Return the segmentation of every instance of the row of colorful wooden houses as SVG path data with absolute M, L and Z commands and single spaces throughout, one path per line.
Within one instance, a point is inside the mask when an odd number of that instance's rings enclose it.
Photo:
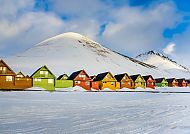
M 134 89 L 138 87 L 145 88 L 150 88 L 154 89 L 156 87 L 185 87 L 190 86 L 190 80 L 181 79 L 169 78 L 171 79 L 159 78 L 155 79 L 150 75 L 145 76 L 141 76 L 140 74 L 130 76 L 126 73 L 121 74 L 113 75 L 109 72 L 101 73 L 95 76 L 89 76 L 84 69 L 76 72 L 74 72 L 69 76 L 66 74 L 60 75 L 57 79 L 56 77 L 48 68 L 47 66 L 43 66 L 38 69 L 30 76 L 26 75 L 26 76 L 21 72 L 17 73 L 17 74 L 2 60 L 0 60 L 0 89 L 3 90 L 10 90 L 8 89 L 17 90 L 22 90 L 28 88 L 34 87 L 38 87 L 43 88 L 49 90 L 55 90 L 55 88 L 66 88 L 70 87 L 79 86 L 87 90 L 95 89 L 98 90 L 102 90 L 106 88 L 108 88 L 114 90 L 124 88 Z

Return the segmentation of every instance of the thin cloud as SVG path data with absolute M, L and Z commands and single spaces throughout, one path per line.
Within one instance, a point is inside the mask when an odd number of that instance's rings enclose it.
M 172 55 L 174 53 L 176 44 L 172 43 L 169 43 L 163 50 L 164 53 L 168 55 Z

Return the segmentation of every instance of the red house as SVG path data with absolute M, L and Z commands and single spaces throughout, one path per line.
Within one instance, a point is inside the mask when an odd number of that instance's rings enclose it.
M 73 80 L 73 86 L 79 86 L 87 90 L 91 90 L 91 79 L 89 75 L 83 70 L 79 70 L 81 71 L 74 72 L 69 76 L 68 80 Z
M 14 87 L 15 83 L 15 77 L 16 75 L 14 71 L 2 60 L 0 60 L 0 89 L 11 89 L 9 90 L 16 88 Z
M 143 77 L 146 82 L 146 87 L 149 88 L 155 89 L 155 79 L 150 75 L 146 75 L 148 76 L 143 76 Z
M 177 79 L 178 83 L 178 86 L 181 87 L 187 87 L 187 80 L 186 82 L 185 78 L 181 78 L 183 79 Z

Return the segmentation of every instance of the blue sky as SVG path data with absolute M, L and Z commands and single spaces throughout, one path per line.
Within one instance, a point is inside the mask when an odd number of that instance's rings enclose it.
M 31 47 L 37 43 L 55 35 L 71 31 L 81 33 L 110 48 L 121 53 L 134 57 L 140 53 L 152 50 L 164 53 L 169 56 L 176 59 L 190 67 L 190 64 L 186 63 L 190 57 L 189 41 L 190 29 L 190 9 L 188 6 L 190 5 L 190 1 L 186 0 L 16 0 L 0 0 L 0 10 L 1 8 L 0 17 L 0 56 L 4 57 L 20 53 L 26 49 Z

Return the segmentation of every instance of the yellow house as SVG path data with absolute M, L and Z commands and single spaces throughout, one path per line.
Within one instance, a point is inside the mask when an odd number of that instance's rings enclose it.
M 108 88 L 113 90 L 120 89 L 120 83 L 118 82 L 117 81 L 113 75 L 109 72 L 105 72 L 105 73 L 98 74 L 93 81 L 95 82 L 99 82 L 100 91 L 101 90 L 105 89 L 103 88 Z
M 146 82 L 143 77 L 139 74 L 138 75 L 134 75 L 130 76 L 131 78 L 135 83 L 135 88 L 139 87 L 144 88 L 146 88 Z

